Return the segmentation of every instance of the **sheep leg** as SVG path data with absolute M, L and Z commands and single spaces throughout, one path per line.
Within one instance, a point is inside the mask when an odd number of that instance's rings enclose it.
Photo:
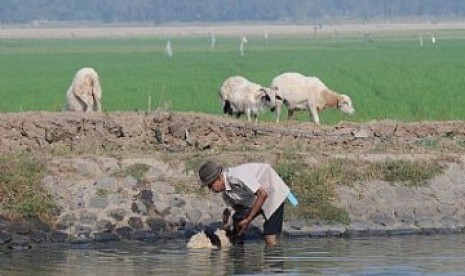
M 313 119 L 313 120 L 316 125 L 320 125 L 320 123 L 318 111 L 316 107 L 312 106 L 310 108 L 310 114 Z
M 276 100 L 275 113 L 274 111 L 275 115 L 275 122 L 278 123 L 279 123 L 280 115 L 281 111 L 281 107 L 282 103 L 281 101 Z
M 247 120 L 250 124 L 252 115 L 251 112 L 251 111 L 249 108 L 246 110 Z
M 288 120 L 291 120 L 293 116 L 294 112 L 294 110 L 292 109 L 288 109 Z

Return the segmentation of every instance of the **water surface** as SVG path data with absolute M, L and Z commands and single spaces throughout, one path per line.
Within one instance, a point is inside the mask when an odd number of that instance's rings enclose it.
M 282 238 L 280 246 L 267 248 L 262 241 L 251 241 L 241 247 L 219 250 L 186 250 L 184 241 L 176 241 L 158 244 L 146 244 L 124 243 L 96 248 L 37 248 L 21 251 L 9 251 L 0 253 L 0 275 L 61 275 L 192 275 L 279 274 L 294 275 L 465 275 L 465 235 L 448 235 L 381 237 L 337 239 Z

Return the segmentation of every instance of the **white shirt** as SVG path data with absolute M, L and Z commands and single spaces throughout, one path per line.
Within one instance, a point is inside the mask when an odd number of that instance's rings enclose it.
M 256 198 L 255 192 L 260 188 L 262 188 L 267 192 L 268 196 L 262 207 L 262 210 L 266 219 L 269 219 L 276 210 L 285 200 L 289 192 L 289 188 L 269 164 L 261 163 L 246 163 L 236 167 L 228 168 L 223 174 L 225 181 L 225 190 L 223 193 L 223 198 L 227 204 L 234 207 L 234 205 L 240 205 L 251 208 Z

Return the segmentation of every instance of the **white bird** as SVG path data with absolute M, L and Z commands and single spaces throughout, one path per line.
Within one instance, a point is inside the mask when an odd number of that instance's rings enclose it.
M 434 35 L 431 35 L 431 40 L 432 44 L 435 44 L 436 43 L 436 39 Z
M 210 48 L 213 49 L 215 47 L 216 43 L 216 39 L 213 33 L 211 35 L 211 41 Z
M 171 45 L 170 40 L 168 40 L 165 47 L 165 53 L 168 57 L 172 57 L 173 55 L 173 51 Z
M 248 42 L 245 36 L 242 36 L 240 44 L 240 48 L 239 48 L 241 56 L 244 56 L 244 45 Z

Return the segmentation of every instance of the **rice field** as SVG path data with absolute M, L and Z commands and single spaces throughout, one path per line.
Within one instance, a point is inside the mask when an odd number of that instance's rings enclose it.
M 0 39 L 0 112 L 59 111 L 63 108 L 66 91 L 76 71 L 83 66 L 93 66 L 100 75 L 103 91 L 103 109 L 109 112 L 116 111 L 153 110 L 163 108 L 175 111 L 222 114 L 218 96 L 218 89 L 226 78 L 233 75 L 242 75 L 255 82 L 268 86 L 275 75 L 289 70 L 320 77 L 332 90 L 351 96 L 356 110 L 354 116 L 347 116 L 336 110 L 325 110 L 320 117 L 322 124 L 333 124 L 342 120 L 360 122 L 385 119 L 404 121 L 435 120 L 455 120 L 465 118 L 465 30 L 435 32 L 436 43 L 432 43 L 428 33 L 423 34 L 423 46 L 420 45 L 420 33 L 359 34 L 340 36 L 333 35 L 321 36 L 313 35 L 297 37 L 284 36 L 276 37 L 250 36 L 245 47 L 245 56 L 239 54 L 239 37 L 216 37 L 216 47 L 210 48 L 210 37 L 170 37 L 174 55 L 170 58 L 163 53 L 167 38 L 59 39 Z M 272 114 L 268 111 L 259 119 L 272 121 Z M 299 120 L 308 120 L 308 113 L 298 113 Z

